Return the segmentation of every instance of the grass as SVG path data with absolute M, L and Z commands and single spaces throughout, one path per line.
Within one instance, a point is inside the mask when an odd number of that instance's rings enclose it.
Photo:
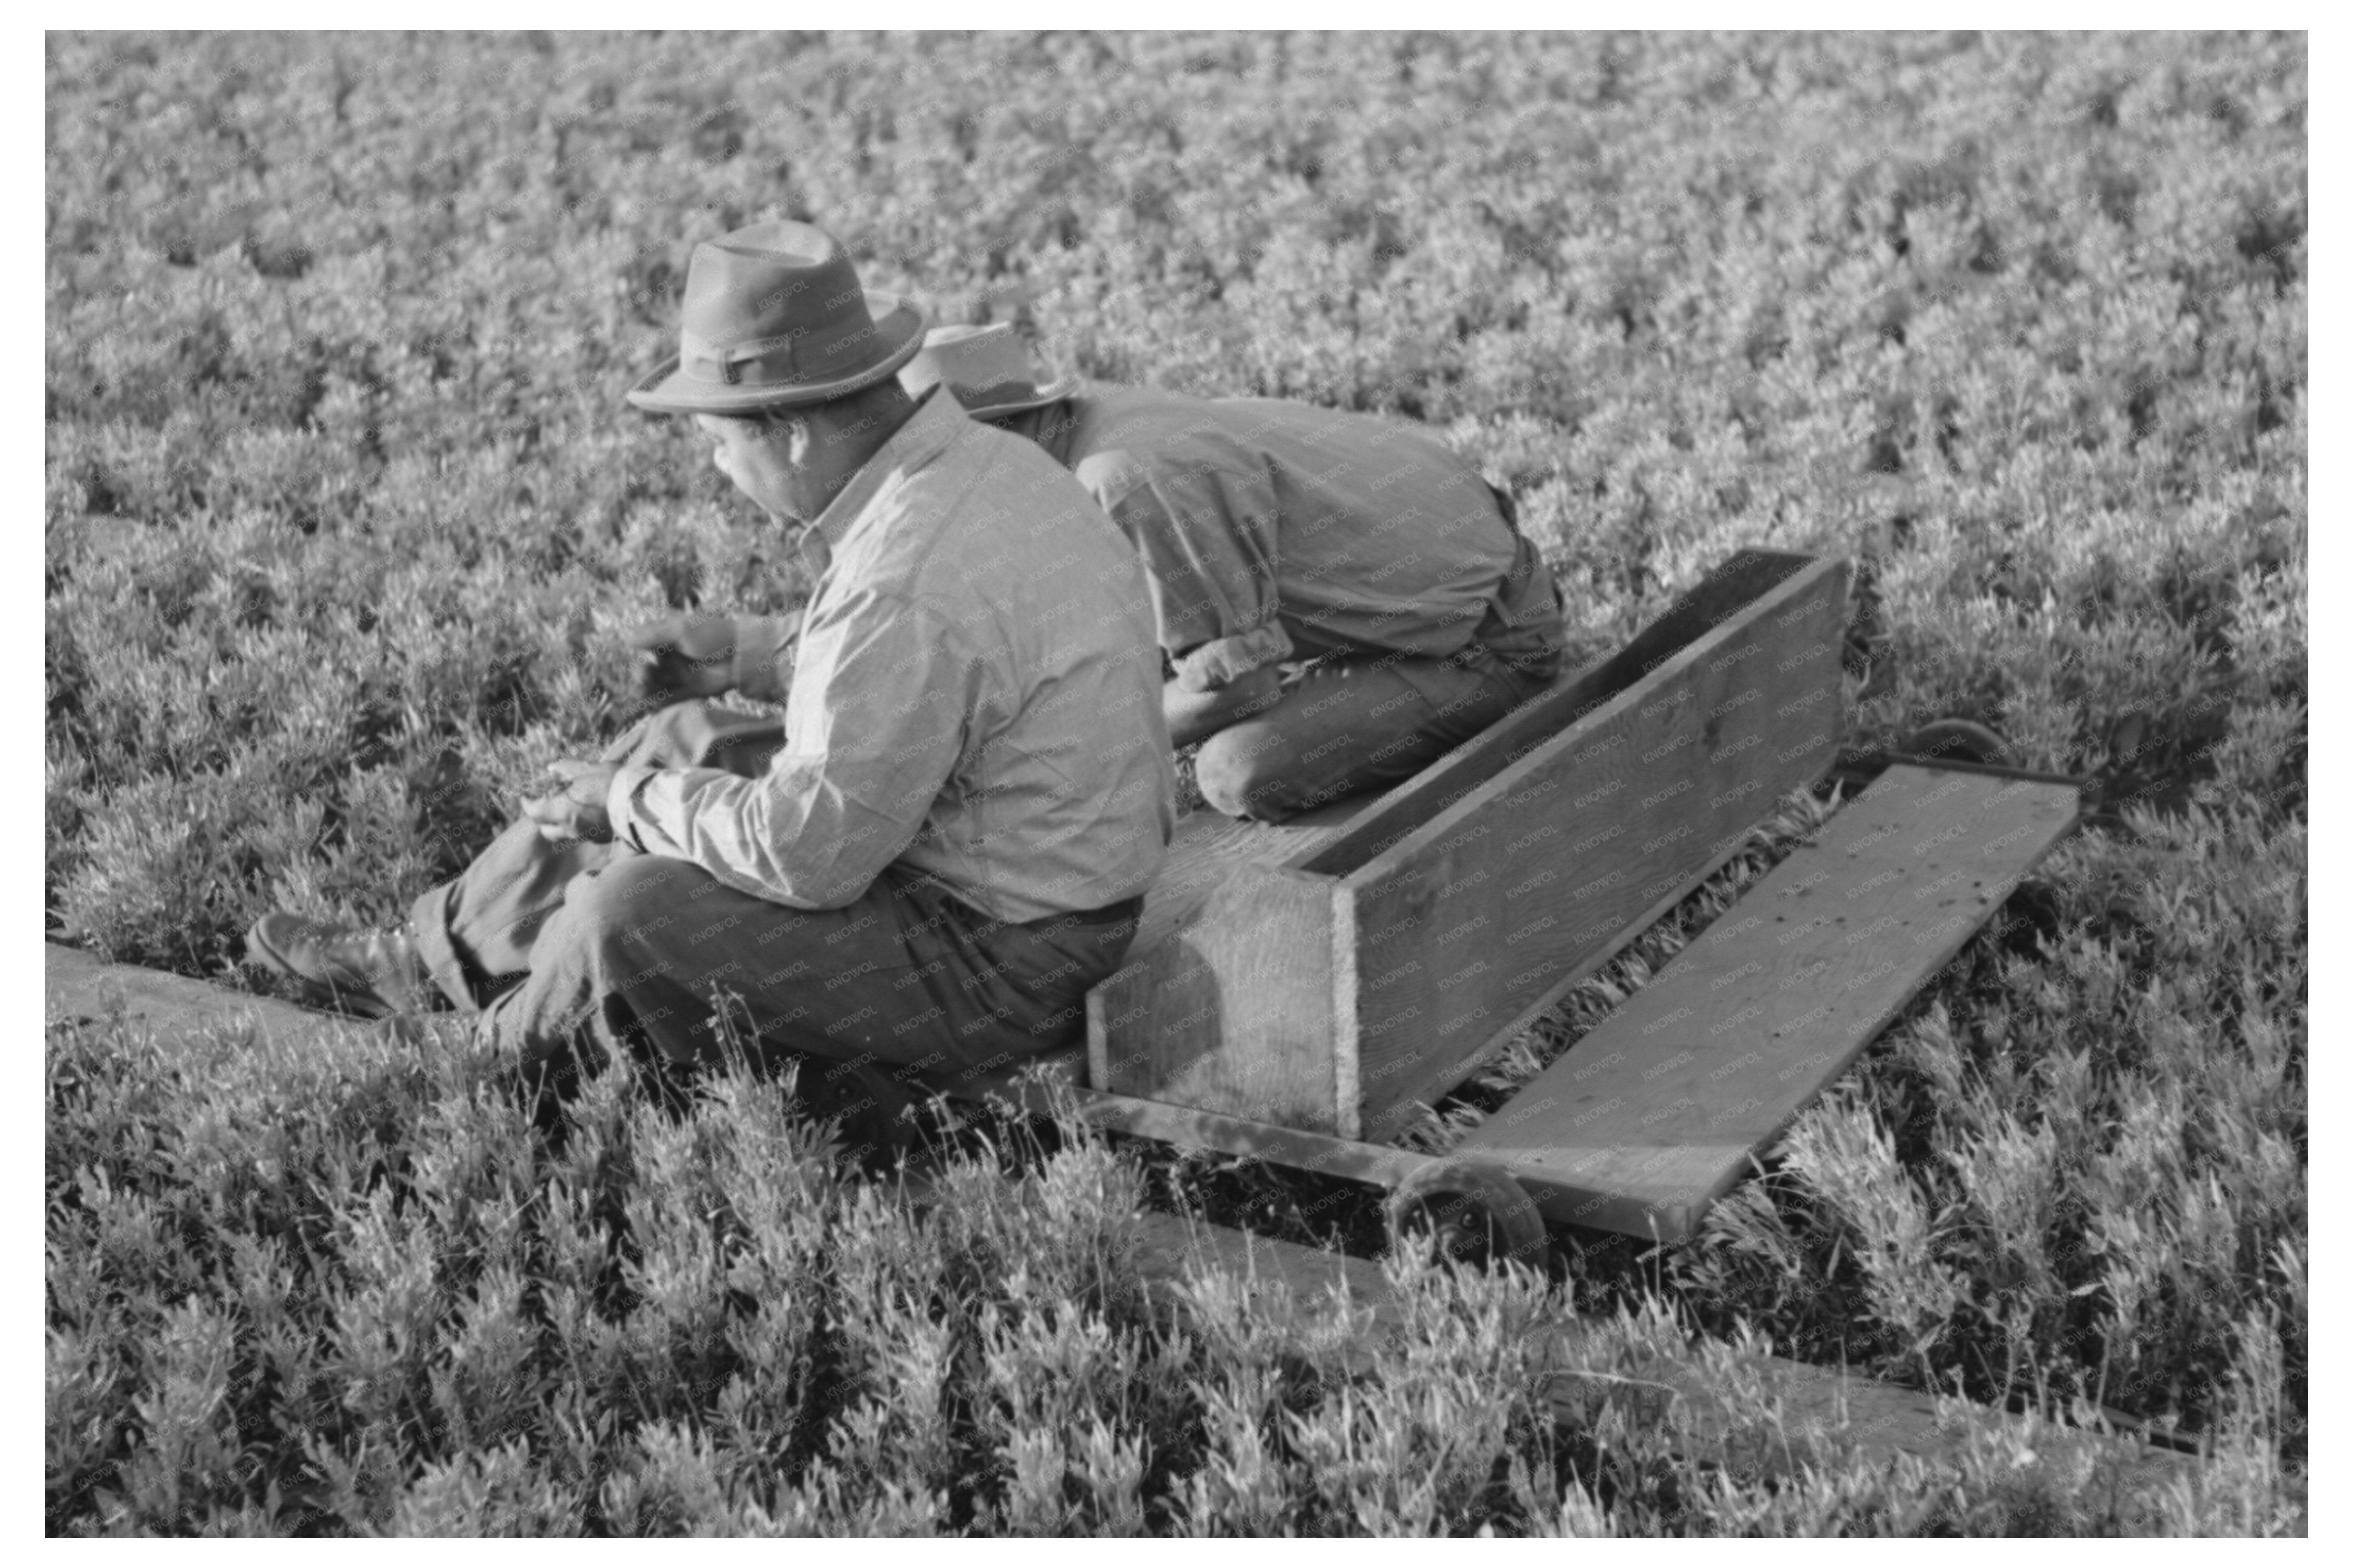
M 1251 1298 L 1231 1274 L 1205 1270 L 1157 1300 L 1136 1287 L 1143 1173 L 1096 1143 L 1011 1147 L 973 1129 L 919 1206 L 893 1186 L 848 1177 L 827 1128 L 800 1118 L 788 1084 L 722 1072 L 676 1112 L 610 1076 L 590 1091 L 560 1145 L 533 1134 L 522 1100 L 451 1030 L 415 1047 L 357 1029 L 331 1052 L 219 1030 L 175 1038 L 104 1019 L 50 1034 L 47 1501 L 52 1531 L 80 1534 L 690 1534 L 2021 1533 L 2277 1527 L 2278 1479 L 2253 1415 L 2233 1420 L 2220 1460 L 2176 1493 L 2133 1497 L 2104 1466 L 2027 1468 L 2029 1436 L 2004 1437 L 1945 1466 L 1855 1461 L 1781 1474 L 1721 1458 L 1786 1449 L 1778 1412 L 1658 1306 L 1625 1309 L 1566 1352 L 1538 1331 L 1561 1304 L 1536 1277 L 1390 1260 L 1397 1318 L 1377 1333 L 1368 1310 Z M 1651 1398 L 1662 1363 L 1711 1372 L 1726 1392 L 1721 1430 Z
M 2218 1444 L 2212 1488 L 2129 1517 L 2082 1490 L 2021 1495 L 1998 1468 L 1939 1479 L 1826 1471 L 1776 1489 L 1712 1479 L 1607 1411 L 1556 1436 L 1520 1389 L 1505 1323 L 1532 1287 L 1410 1273 L 1425 1335 L 1363 1374 L 1308 1349 L 1176 1327 L 1115 1291 L 1122 1206 L 1175 1191 L 1296 1236 L 1366 1239 L 1363 1204 L 1258 1172 L 1079 1147 L 976 1160 L 929 1218 L 846 1180 L 772 1092 L 740 1084 L 675 1119 L 610 1084 L 565 1148 L 535 1141 L 459 1055 L 260 1064 L 239 1041 L 169 1049 L 114 1029 L 53 1029 L 47 1045 L 51 1530 L 769 1528 L 1824 1531 L 2277 1529 L 2302 1506 L 2307 1415 L 2306 61 L 2300 36 L 1639 37 L 50 37 L 47 40 L 45 900 L 51 936 L 195 976 L 228 976 L 244 925 L 274 905 L 379 921 L 465 862 L 543 761 L 592 748 L 619 721 L 620 627 L 678 605 L 777 609 L 798 584 L 681 430 L 624 413 L 617 391 L 670 336 L 688 243 L 760 216 L 812 216 L 940 320 L 1014 320 L 1081 372 L 1208 394 L 1264 393 L 1427 420 L 1512 490 L 1567 589 L 1581 648 L 1615 646 L 1732 549 L 1757 543 L 1854 554 L 1872 670 L 1849 693 L 1863 740 L 1956 713 L 2001 730 L 2031 765 L 2093 775 L 2102 808 L 1683 1250 L 1648 1259 L 1580 1237 L 1583 1300 L 1676 1352 L 1695 1328 L 1976 1397 L 2101 1405 Z M 1576 1039 L 1820 816 L 1793 799 L 1730 868 L 1428 1118 L 1415 1139 L 1440 1147 Z M 1428 1489 L 1381 1492 L 1370 1457 L 1404 1454 Z M 1039 1254 L 1017 1275 L 992 1235 Z

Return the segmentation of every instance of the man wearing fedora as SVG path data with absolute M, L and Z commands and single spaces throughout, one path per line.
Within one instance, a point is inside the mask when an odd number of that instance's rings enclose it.
M 706 1061 L 720 1050 L 719 1014 L 756 1043 L 853 1065 L 981 1068 L 1070 1041 L 1087 990 L 1119 963 L 1173 830 L 1172 777 L 1146 591 L 1134 556 L 1079 484 L 1032 445 L 971 421 L 948 394 L 909 395 L 894 374 L 921 347 L 922 321 L 906 300 L 863 291 L 839 245 L 815 226 L 781 221 L 737 230 L 695 249 L 687 277 L 678 354 L 627 393 L 639 409 L 692 416 L 723 473 L 797 544 L 814 586 L 798 619 L 781 746 L 754 763 L 694 767 L 640 740 L 596 760 L 555 763 L 561 782 L 452 882 L 425 894 L 403 931 L 353 931 L 280 911 L 257 923 L 248 951 L 317 1001 L 372 1014 L 403 1011 L 438 993 L 480 1015 L 480 1037 L 558 1079 L 634 1049 L 673 1062 Z M 726 682 L 757 685 L 764 662 L 729 659 Z
M 1172 670 L 1162 706 L 1175 743 L 1202 742 L 1196 775 L 1204 798 L 1227 814 L 1278 821 L 1342 796 L 1408 778 L 1549 683 L 1562 658 L 1561 602 L 1543 557 L 1518 531 L 1510 500 L 1427 431 L 1379 418 L 1265 398 L 1199 400 L 1142 388 L 1083 385 L 1073 375 L 1046 380 L 1008 325 L 936 328 L 899 376 L 913 394 L 944 384 L 972 416 L 1033 440 L 1074 475 L 1137 547 L 1149 582 L 1159 644 Z

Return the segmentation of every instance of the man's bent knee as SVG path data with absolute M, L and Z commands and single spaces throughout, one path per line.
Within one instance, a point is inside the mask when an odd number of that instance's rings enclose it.
M 632 856 L 617 858 L 595 874 L 576 878 L 566 888 L 565 902 L 557 922 L 573 940 L 587 940 L 602 945 L 630 943 L 688 918 L 687 897 L 711 879 L 698 868 L 681 861 L 653 856 Z
M 1195 759 L 1197 786 L 1209 805 L 1226 815 L 1268 822 L 1282 822 L 1301 810 L 1295 792 L 1280 772 L 1276 754 L 1283 749 L 1262 732 L 1253 737 L 1247 730 L 1226 730 L 1203 743 Z

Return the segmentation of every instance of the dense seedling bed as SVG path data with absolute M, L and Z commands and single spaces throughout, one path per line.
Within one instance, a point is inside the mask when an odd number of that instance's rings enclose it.
M 1848 700 L 1864 742 L 1950 713 L 1992 724 L 2032 767 L 2093 775 L 2101 808 L 1687 1247 L 1596 1285 L 1662 1345 L 1685 1322 L 1974 1396 L 2086 1401 L 2207 1436 L 2225 1453 L 2208 1493 L 2128 1521 L 2094 1488 L 1852 1472 L 1774 1489 L 1711 1477 L 1607 1409 L 1557 1437 L 1534 1413 L 1509 1326 L 1523 1288 L 1416 1275 L 1423 1329 L 1369 1372 L 1229 1318 L 1179 1331 L 1118 1289 L 1117 1212 L 1140 1178 L 1099 1152 L 970 1170 L 929 1220 L 842 1179 L 768 1093 L 735 1085 L 681 1120 L 611 1085 L 563 1150 L 538 1143 L 458 1052 L 265 1063 L 230 1039 L 164 1049 L 100 1026 L 49 1034 L 49 1495 L 53 1530 L 803 1528 L 1856 1531 L 2262 1529 L 2299 1505 L 2306 1426 L 2306 83 L 2300 37 L 727 38 L 673 36 L 450 39 L 51 37 L 47 47 L 46 902 L 50 934 L 124 960 L 221 978 L 248 920 L 271 905 L 381 920 L 465 860 L 544 760 L 590 752 L 619 721 L 620 628 L 679 605 L 772 611 L 797 592 L 787 561 L 680 428 L 628 415 L 617 390 L 670 337 L 688 244 L 759 216 L 810 216 L 942 320 L 1019 319 L 1079 371 L 1196 392 L 1286 395 L 1430 421 L 1509 489 L 1567 589 L 1580 653 L 1613 647 L 1739 547 L 1852 555 L 1865 586 Z M 1825 809 L 1793 800 L 1726 871 L 1417 1129 L 1440 1146 L 1573 1042 Z

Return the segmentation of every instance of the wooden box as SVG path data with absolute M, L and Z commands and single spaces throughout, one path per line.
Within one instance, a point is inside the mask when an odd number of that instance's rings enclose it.
M 1822 773 L 1841 742 L 1841 646 L 1847 611 L 1847 563 L 1781 552 L 1742 552 L 1611 658 L 1568 676 L 1403 785 L 1301 825 L 1274 827 L 1193 819 L 1153 893 L 1130 961 L 1088 997 L 1089 1075 L 1096 1089 L 1344 1137 L 1380 1140 L 1454 1085 L 1551 1003 L 1720 866 L 1777 798 Z

